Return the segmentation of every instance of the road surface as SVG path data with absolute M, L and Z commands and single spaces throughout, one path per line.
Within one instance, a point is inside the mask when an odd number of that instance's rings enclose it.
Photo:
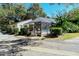
M 11 35 L 9 35 L 5 34 L 5 35 L 1 33 L 0 34 L 0 47 L 1 45 L 0 50 L 0 55 L 5 56 L 5 55 L 12 56 L 10 55 L 18 56 L 16 55 L 21 56 L 79 56 L 79 38 L 76 38 L 68 40 L 53 40 L 55 39 L 50 40 L 46 39 L 47 40 L 39 40 L 35 42 L 39 42 L 36 44 L 41 43 L 38 45 L 27 45 L 29 46 L 25 45 L 21 45 L 21 46 L 15 44 L 19 43 L 17 41 L 11 42 L 13 40 L 17 40 L 21 38 Z

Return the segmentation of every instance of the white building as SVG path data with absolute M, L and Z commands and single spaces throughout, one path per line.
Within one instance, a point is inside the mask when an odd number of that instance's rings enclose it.
M 23 26 L 24 27 L 25 24 L 30 25 L 28 24 L 32 22 L 32 19 L 27 19 L 29 20 L 22 21 L 17 23 L 17 27 L 20 32 L 20 30 Z

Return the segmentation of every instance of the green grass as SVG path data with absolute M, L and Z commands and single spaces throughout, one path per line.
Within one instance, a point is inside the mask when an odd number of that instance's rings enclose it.
M 79 33 L 66 33 L 59 37 L 60 41 L 62 39 L 63 40 L 70 39 L 74 38 L 79 37 Z

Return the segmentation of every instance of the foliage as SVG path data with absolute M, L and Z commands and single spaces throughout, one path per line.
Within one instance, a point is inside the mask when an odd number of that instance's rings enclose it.
M 25 35 L 29 36 L 31 34 L 27 26 L 26 26 L 22 28 L 21 27 L 19 34 L 20 35 Z
M 33 19 L 37 17 L 46 17 L 46 14 L 45 13 L 38 3 L 33 3 L 31 7 L 27 10 L 27 17 Z
M 40 6 L 41 5 L 37 3 L 33 3 L 32 6 L 27 9 L 22 5 L 24 4 L 19 4 L 13 3 L 15 4 L 9 3 L 4 3 L 0 5 L 0 27 L 2 30 L 3 31 L 7 31 L 5 32 L 14 34 L 18 32 L 18 29 L 15 27 L 10 25 L 16 24 L 18 21 L 22 21 L 28 19 L 35 19 L 37 17 L 47 17 L 47 15 L 46 14 Z M 76 9 L 73 9 L 68 12 L 62 11 L 63 12 L 58 12 L 58 14 L 57 14 L 55 19 L 57 24 L 54 26 L 58 28 L 53 28 L 52 26 L 51 31 L 51 33 L 55 35 L 59 35 L 60 34 L 62 30 L 59 28 L 62 28 L 64 32 L 69 32 L 67 33 L 72 32 L 79 32 L 79 8 L 74 8 Z M 29 28 L 25 27 L 20 29 L 22 30 L 21 31 L 20 34 L 23 35 L 30 35 L 30 31 L 27 29 L 33 30 L 31 29 L 33 29 L 31 25 Z M 65 5 L 74 5 L 72 4 L 62 4 Z M 58 5 L 60 5 L 59 3 Z
M 18 34 L 18 28 L 17 28 L 13 25 L 7 25 L 3 27 L 1 27 L 1 30 L 4 34 L 4 32 L 10 34 Z
M 65 32 L 69 32 L 67 33 L 72 32 L 72 33 L 75 32 L 79 32 L 79 24 L 78 26 L 79 22 L 78 24 L 79 20 L 78 21 L 79 17 L 79 12 L 78 14 L 79 10 L 77 9 L 72 10 L 71 12 L 67 13 L 64 12 L 62 15 L 62 12 L 57 14 L 55 20 L 56 18 L 57 24 L 56 23 L 55 27 L 62 27 L 64 33 Z M 73 11 L 73 12 L 72 13 L 72 11 Z
M 74 8 L 76 9 L 71 9 L 73 10 L 69 11 L 68 15 L 69 17 L 69 21 L 75 24 L 79 25 L 79 8 Z
M 63 22 L 70 20 L 69 19 L 68 14 L 67 16 L 67 12 L 58 12 L 58 14 L 57 14 L 55 19 L 56 21 L 56 27 L 60 27 L 63 26 Z
M 62 28 L 56 27 L 51 27 L 50 29 L 51 35 L 53 35 L 57 36 L 62 34 Z
M 7 33 L 12 34 L 17 34 L 18 32 L 18 28 L 16 28 L 16 27 L 12 25 L 8 25 L 6 31 Z
M 14 33 L 15 32 L 15 28 L 10 27 L 9 25 L 13 25 L 14 24 L 18 21 L 20 21 L 24 20 L 24 18 L 26 14 L 25 7 L 24 9 L 23 5 L 19 4 L 5 3 L 4 3 L 0 5 L 0 27 L 2 31 L 6 31 L 10 33 Z M 8 28 L 8 26 L 9 26 L 9 27 Z M 11 30 L 12 30 L 12 31 L 11 32 Z
M 21 20 L 19 21 L 24 20 L 25 20 L 25 15 L 26 17 L 27 8 L 26 10 L 22 4 L 17 4 L 15 7 L 15 11 L 16 15 L 18 18 L 19 19 Z
M 8 19 L 16 21 L 16 20 L 19 21 L 24 20 L 24 16 L 26 15 L 26 10 L 23 6 L 22 4 L 17 4 L 13 3 L 15 4 L 9 3 L 3 3 L 5 4 L 1 4 L 0 9 L 1 13 L 0 11 L 0 16 L 2 16 Z
M 71 33 L 75 32 L 79 32 L 79 26 L 70 22 L 66 21 L 67 22 L 64 22 L 62 27 L 65 33 L 66 32 L 71 32 Z

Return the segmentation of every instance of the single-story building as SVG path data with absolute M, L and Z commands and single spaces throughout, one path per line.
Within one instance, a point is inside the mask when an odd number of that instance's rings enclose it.
M 31 34 L 36 36 L 39 35 L 41 36 L 46 35 L 50 33 L 49 28 L 51 25 L 51 24 L 55 24 L 56 23 L 54 19 L 47 18 L 41 17 L 39 17 L 34 20 L 31 19 L 27 20 L 17 23 L 17 26 L 20 32 L 20 28 L 24 26 L 25 24 L 29 26 L 31 23 L 33 26 L 33 31 L 32 29 Z
M 32 19 L 29 19 L 27 20 L 16 23 L 18 24 L 16 25 L 19 31 L 20 31 L 20 29 L 24 27 L 25 24 L 29 25 L 30 22 L 32 22 Z

